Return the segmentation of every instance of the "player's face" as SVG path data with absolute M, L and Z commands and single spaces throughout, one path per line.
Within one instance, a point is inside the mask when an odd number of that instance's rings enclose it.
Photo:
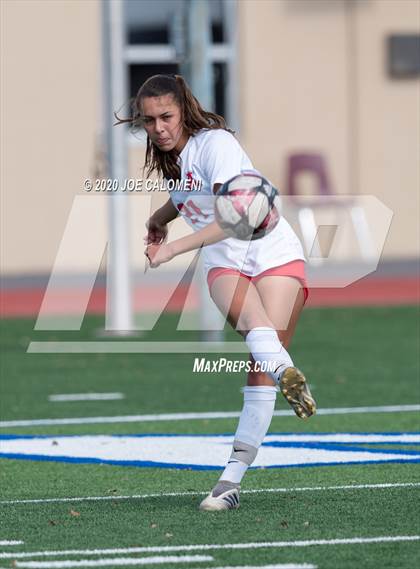
M 151 141 L 155 145 L 161 150 L 167 152 L 175 149 L 179 154 L 188 140 L 188 136 L 184 131 L 181 118 L 181 110 L 171 93 L 157 97 L 146 97 L 141 100 L 141 112 L 145 129 Z

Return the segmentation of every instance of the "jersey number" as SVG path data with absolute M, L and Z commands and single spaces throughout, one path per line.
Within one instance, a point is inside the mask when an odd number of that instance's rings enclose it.
M 189 218 L 193 224 L 197 223 L 198 221 L 197 217 L 201 216 L 202 217 L 207 219 L 208 215 L 203 213 L 196 205 L 192 200 L 188 200 L 187 202 L 183 203 L 177 203 L 177 209 Z

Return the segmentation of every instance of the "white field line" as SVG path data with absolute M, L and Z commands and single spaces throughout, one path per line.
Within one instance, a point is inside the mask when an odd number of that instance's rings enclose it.
M 144 499 L 168 497 L 196 496 L 209 494 L 208 491 L 199 491 L 156 493 L 133 495 L 97 496 L 58 498 L 29 499 L 15 500 L 4 500 L 0 501 L 0 505 L 28 504 L 41 503 L 52 503 L 69 502 L 92 501 L 125 500 L 134 499 Z M 323 491 L 346 490 L 373 489 L 406 488 L 420 487 L 420 482 L 408 482 L 406 483 L 384 483 L 372 484 L 350 485 L 324 486 L 312 487 L 268 488 L 258 489 L 242 490 L 240 494 L 277 493 L 287 493 L 300 492 Z
M 112 555 L 150 553 L 168 553 L 188 551 L 213 550 L 238 550 L 270 548 L 307 547 L 314 546 L 366 544 L 375 543 L 398 542 L 419 541 L 420 535 L 411 535 L 409 536 L 382 536 L 366 538 L 359 537 L 338 539 L 323 540 L 288 541 L 266 542 L 254 542 L 240 543 L 218 544 L 185 545 L 175 546 L 157 546 L 125 548 L 78 550 L 57 550 L 26 552 L 6 553 L 0 553 L 0 558 L 7 559 L 13 558 L 14 559 L 36 557 L 40 557 L 92 555 Z
M 24 544 L 24 541 L 16 540 L 0 540 L 0 546 L 9 546 L 20 545 Z
M 76 561 L 36 562 L 16 562 L 15 567 L 39 569 L 55 569 L 81 567 L 94 567 L 110 565 L 138 565 L 145 564 L 144 562 L 151 558 L 140 559 L 136 558 L 115 558 L 113 559 L 102 559 L 97 561 L 87 560 Z M 305 564 L 280 564 L 260 566 L 247 566 L 225 567 L 213 568 L 209 567 L 203 569 L 317 569 L 317 565 Z M 155 559 L 163 559 L 164 561 L 149 563 L 156 563 L 171 562 L 172 557 L 168 556 Z M 197 558 L 201 556 L 191 556 L 191 560 L 203 561 Z M 188 559 L 188 555 L 183 558 Z M 182 561 L 175 561 L 177 563 Z M 188 560 L 185 562 L 191 562 Z
M 190 341 L 179 342 L 163 341 L 115 341 L 106 340 L 102 341 L 31 341 L 27 349 L 27 353 L 31 353 L 56 354 L 60 353 L 83 354 L 100 353 L 104 354 L 117 353 L 137 353 L 156 354 L 160 355 L 173 353 L 177 354 L 182 353 L 190 354 L 219 353 L 233 353 L 248 354 L 248 348 L 245 342 L 212 342 Z
M 87 417 L 55 419 L 25 420 L 0 421 L 0 428 L 5 428 L 35 426 L 72 425 L 118 423 L 137 423 L 148 422 L 171 421 L 236 418 L 240 417 L 240 412 L 213 412 L 191 413 L 177 413 L 157 414 L 135 415 Z M 420 411 L 420 404 L 414 404 L 410 405 L 373 406 L 317 409 L 317 415 L 331 415 L 354 414 L 379 413 L 411 412 Z M 274 416 L 294 416 L 293 410 L 282 410 L 274 412 Z
M 191 556 L 158 556 L 138 558 L 113 558 L 93 560 L 63 561 L 54 561 L 40 562 L 36 561 L 20 562 L 14 563 L 15 567 L 39 569 L 54 569 L 84 567 L 99 567 L 119 565 L 144 565 L 170 563 L 189 563 L 209 561 L 213 561 L 213 557 L 204 555 L 195 555 Z
M 304 564 L 292 564 L 289 563 L 285 564 L 279 564 L 259 566 L 235 566 L 217 567 L 213 567 L 201 568 L 204 569 L 317 569 L 317 566 L 315 565 L 303 563 Z
M 113 393 L 90 393 L 68 394 L 55 394 L 49 395 L 48 400 L 51 402 L 71 402 L 86 401 L 121 400 L 125 398 L 125 396 L 123 393 L 115 392 Z

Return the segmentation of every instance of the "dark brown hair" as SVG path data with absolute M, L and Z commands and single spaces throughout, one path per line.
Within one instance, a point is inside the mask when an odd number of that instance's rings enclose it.
M 188 85 L 181 75 L 156 75 L 151 77 L 142 85 L 132 103 L 132 117 L 128 119 L 121 119 L 115 115 L 118 120 L 117 124 L 130 123 L 133 128 L 141 128 L 143 125 L 141 117 L 141 102 L 144 97 L 156 97 L 171 94 L 181 110 L 181 123 L 184 130 L 190 137 L 202 129 L 223 129 L 233 133 L 226 125 L 224 118 L 214 113 L 205 111 L 192 93 Z M 168 179 L 180 179 L 180 168 L 178 162 L 178 155 L 175 150 L 164 152 L 154 145 L 147 135 L 147 142 L 144 168 L 147 168 L 147 175 L 154 171 Z

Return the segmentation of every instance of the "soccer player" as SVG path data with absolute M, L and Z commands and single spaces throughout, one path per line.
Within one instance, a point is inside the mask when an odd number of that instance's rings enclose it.
M 305 419 L 315 412 L 316 406 L 303 373 L 295 366 L 287 349 L 308 293 L 305 281 L 304 256 L 300 242 L 285 219 L 281 217 L 276 227 L 261 239 L 249 242 L 227 237 L 214 219 L 214 195 L 222 184 L 242 171 L 253 169 L 253 165 L 222 117 L 203 109 L 182 77 L 178 75 L 157 75 L 148 79 L 141 87 L 134 102 L 134 115 L 129 121 L 135 126 L 143 126 L 147 133 L 147 145 L 145 163 L 148 173 L 155 171 L 174 187 L 173 180 L 180 182 L 171 190 L 169 200 L 151 216 L 147 223 L 146 254 L 153 269 L 183 253 L 201 248 L 211 297 L 232 326 L 242 335 L 249 349 L 253 368 L 248 374 L 247 385 L 243 388 L 244 402 L 229 461 L 216 485 L 200 505 L 201 510 L 225 510 L 239 507 L 240 483 L 247 469 L 253 462 L 271 422 L 277 393 L 279 389 L 299 417 Z M 193 234 L 167 243 L 167 225 L 180 214 L 194 230 Z M 264 363 L 274 370 L 269 373 L 258 371 Z

